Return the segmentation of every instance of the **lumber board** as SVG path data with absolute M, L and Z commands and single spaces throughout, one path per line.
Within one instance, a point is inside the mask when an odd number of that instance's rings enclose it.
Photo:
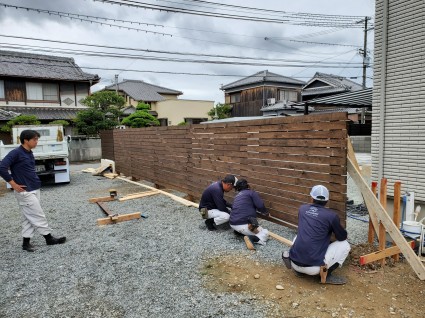
M 376 213 L 377 218 L 384 226 L 390 236 L 400 249 L 400 251 L 405 257 L 420 280 L 425 280 L 425 268 L 421 261 L 411 248 L 391 218 L 387 213 L 366 183 L 358 170 L 350 159 L 348 159 L 348 171 L 350 175 L 359 188 L 365 200 L 368 210 L 373 209 Z
M 270 231 L 268 232 L 269 236 L 270 237 L 286 245 L 291 246 L 293 245 L 293 242 L 285 238 L 274 233 Z
M 127 221 L 135 219 L 140 219 L 141 217 L 141 212 L 136 212 L 134 213 L 118 215 L 117 215 L 115 220 L 114 220 L 110 217 L 103 218 L 97 219 L 97 225 L 104 225 L 113 224 L 125 221 Z
M 154 195 L 159 194 L 159 191 L 151 191 L 143 193 L 142 193 L 131 195 L 126 196 L 122 198 L 121 198 L 117 200 L 121 202 L 123 201 L 135 199 L 144 197 Z
M 109 196 L 105 197 L 91 198 L 90 197 L 89 202 L 93 203 L 102 202 L 106 202 L 113 201 L 117 198 L 114 197 Z
M 186 206 L 192 206 L 198 208 L 199 206 L 198 204 L 182 198 L 172 194 L 155 188 L 138 182 L 132 181 L 122 177 L 118 177 L 116 178 L 130 183 L 131 183 L 147 188 L 152 190 L 156 190 L 160 193 L 165 195 L 180 203 L 181 203 Z
M 400 248 L 397 246 L 393 246 L 382 250 L 378 251 L 368 254 L 360 256 L 359 261 L 361 266 L 375 261 L 381 260 L 387 257 L 397 255 L 400 253 Z M 411 241 L 412 242 L 408 243 L 413 250 L 415 243 L 416 242 L 412 241 Z

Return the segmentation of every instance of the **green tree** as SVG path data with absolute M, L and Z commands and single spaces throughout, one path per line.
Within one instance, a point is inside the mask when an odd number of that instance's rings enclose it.
M 215 110 L 217 110 L 217 113 L 218 119 L 223 119 L 231 117 L 231 114 L 232 106 L 227 104 L 218 103 L 214 106 L 216 107 L 212 109 L 208 112 L 208 115 L 214 118 L 215 114 Z
M 142 110 L 138 110 L 122 120 L 121 124 L 134 128 L 138 128 L 150 126 L 159 126 L 160 124 L 158 120 L 153 116 L 146 111 Z
M 141 110 L 148 111 L 152 108 L 151 107 L 150 105 L 143 102 L 138 102 L 138 105 L 136 106 L 136 110 Z
M 83 99 L 80 103 L 91 108 L 101 110 L 106 113 L 111 110 L 109 109 L 112 107 L 119 110 L 122 109 L 125 104 L 125 98 L 112 91 L 98 91 Z
M 120 118 L 122 115 L 122 109 L 125 103 L 125 99 L 113 91 L 98 91 L 87 97 L 81 101 L 81 104 L 89 107 L 89 109 L 83 110 L 77 113 L 77 116 L 74 121 L 77 129 L 80 134 L 97 135 L 100 130 L 112 129 L 119 124 Z
M 62 125 L 64 127 L 71 125 L 70 124 L 68 121 L 64 120 L 55 120 L 51 122 L 48 123 L 51 124 L 58 125 Z
M 78 112 L 77 116 L 74 120 L 76 128 L 77 128 L 79 133 L 81 134 L 94 136 L 98 135 L 99 131 L 104 130 L 113 129 L 117 124 L 116 120 L 106 117 L 105 113 L 98 109 L 88 108 L 90 109 L 83 110 Z
M 20 115 L 10 120 L 3 126 L 2 126 L 0 130 L 4 132 L 11 132 L 12 128 L 12 126 L 19 125 L 38 125 L 41 123 L 35 115 Z

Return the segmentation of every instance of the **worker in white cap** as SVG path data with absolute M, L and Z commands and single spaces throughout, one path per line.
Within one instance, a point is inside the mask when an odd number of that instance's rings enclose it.
M 301 277 L 307 275 L 320 275 L 320 279 L 321 283 L 341 285 L 346 283 L 346 279 L 332 274 L 334 270 L 342 265 L 348 255 L 351 247 L 347 241 L 347 231 L 341 226 L 339 217 L 335 211 L 325 207 L 329 199 L 329 191 L 324 185 L 317 185 L 312 188 L 310 194 L 314 203 L 310 204 L 305 204 L 300 207 L 298 217 L 298 232 L 293 244 L 288 253 L 287 252 L 282 254 L 283 261 L 287 268 L 292 268 L 297 277 Z M 331 234 L 335 235 L 336 241 L 331 243 Z

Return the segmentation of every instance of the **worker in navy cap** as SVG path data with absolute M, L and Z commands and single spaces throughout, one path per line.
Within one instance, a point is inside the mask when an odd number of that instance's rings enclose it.
M 287 268 L 292 268 L 297 277 L 302 277 L 306 275 L 319 275 L 321 283 L 340 285 L 346 283 L 346 278 L 333 275 L 333 271 L 342 265 L 348 255 L 351 247 L 347 241 L 347 231 L 341 226 L 339 217 L 335 211 L 325 207 L 329 199 L 329 191 L 324 185 L 316 185 L 311 190 L 312 203 L 303 205 L 299 208 L 298 219 L 298 231 L 293 244 L 289 251 L 282 254 L 283 261 Z M 331 243 L 331 235 L 334 234 L 336 241 Z
M 227 175 L 220 181 L 218 181 L 211 184 L 205 189 L 202 195 L 201 200 L 199 204 L 199 210 L 203 219 L 205 219 L 205 223 L 208 230 L 212 231 L 216 230 L 216 225 L 220 225 L 225 223 L 229 221 L 232 204 L 228 202 L 224 199 L 224 193 L 232 190 L 236 184 L 238 180 L 234 175 Z

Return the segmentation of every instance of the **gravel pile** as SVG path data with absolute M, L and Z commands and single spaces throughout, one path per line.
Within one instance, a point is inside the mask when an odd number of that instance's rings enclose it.
M 21 250 L 21 216 L 12 192 L 6 192 L 0 199 L 1 227 L 0 234 L 0 317 L 230 317 L 265 317 L 267 304 L 253 301 L 249 295 L 237 293 L 216 294 L 203 287 L 204 281 L 201 273 L 205 260 L 216 256 L 232 254 L 271 264 L 281 264 L 281 252 L 288 247 L 272 239 L 264 246 L 259 246 L 256 253 L 252 253 L 247 250 L 242 238 L 235 235 L 226 225 L 215 232 L 207 232 L 196 208 L 184 206 L 163 195 L 152 196 L 141 199 L 106 203 L 110 210 L 122 214 L 140 211 L 149 217 L 101 227 L 96 226 L 96 219 L 104 216 L 97 205 L 88 202 L 88 198 L 107 196 L 109 188 L 116 188 L 120 195 L 143 191 L 143 188 L 121 181 L 92 176 L 81 172 L 82 166 L 74 166 L 71 184 L 46 186 L 42 191 L 42 204 L 54 235 L 66 235 L 68 240 L 63 246 L 46 246 L 43 237 L 36 234 L 32 241 L 38 250 L 33 254 Z M 352 219 L 347 219 L 350 243 L 364 242 L 367 237 L 367 223 Z M 260 221 L 264 227 L 284 237 L 292 239 L 296 231 L 265 221 Z

